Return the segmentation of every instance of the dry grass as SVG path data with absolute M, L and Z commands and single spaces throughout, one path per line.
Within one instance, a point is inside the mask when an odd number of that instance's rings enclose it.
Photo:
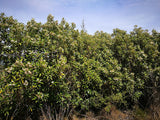
M 130 112 L 125 112 L 125 113 L 119 110 L 114 106 L 112 106 L 111 109 L 110 114 L 106 115 L 107 120 L 132 120 L 133 119 L 130 114 Z
M 110 112 L 106 112 L 104 108 L 98 115 L 95 115 L 95 114 L 91 112 L 88 112 L 84 115 L 80 115 L 82 116 L 81 118 L 76 116 L 77 115 L 73 115 L 71 119 L 71 117 L 69 118 L 64 118 L 64 120 L 160 120 L 160 107 L 157 105 L 152 105 L 148 111 L 145 111 L 139 108 L 140 107 L 134 107 L 136 108 L 132 111 L 129 111 L 123 112 L 119 110 L 114 106 L 112 104 L 111 110 L 110 108 Z M 40 120 L 52 120 L 50 119 L 49 119 L 48 115 L 47 115 L 43 113 L 43 115 Z M 31 120 L 30 118 L 26 120 Z
M 154 120 L 160 120 L 160 104 L 154 104 L 156 105 L 151 105 L 150 109 L 152 118 Z
M 100 115 L 93 115 L 95 114 L 91 112 L 85 113 L 87 114 L 82 116 L 85 116 L 83 118 L 79 118 L 75 116 L 73 116 L 73 120 L 132 120 L 130 115 L 128 113 L 124 113 L 117 109 L 116 108 L 115 106 L 112 106 L 111 109 L 110 113 L 109 113 L 104 110 L 103 110 L 98 114 Z

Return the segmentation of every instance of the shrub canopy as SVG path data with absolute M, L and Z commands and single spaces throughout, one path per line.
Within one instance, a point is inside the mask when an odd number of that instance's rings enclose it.
M 150 34 L 148 31 L 136 26 L 130 33 L 119 29 L 114 29 L 112 34 L 107 34 L 102 31 L 98 31 L 93 35 L 88 34 L 85 30 L 80 31 L 75 29 L 76 25 L 73 23 L 70 24 L 63 19 L 60 23 L 54 19 L 53 15 L 48 15 L 46 24 L 38 23 L 33 19 L 26 24 L 20 23 L 12 17 L 7 17 L 3 12 L 0 15 L 0 92 L 0 118 L 3 119 L 24 119 L 30 116 L 35 119 L 41 115 L 42 109 L 46 110 L 47 106 L 49 106 L 54 117 L 58 114 L 65 113 L 62 115 L 67 116 L 72 110 L 76 110 L 80 112 L 85 112 L 89 110 L 95 111 L 95 112 L 104 108 L 108 110 L 112 103 L 121 109 L 131 108 L 136 104 L 149 98 L 151 94 L 155 91 L 159 92 L 160 80 L 160 33 L 154 30 Z M 143 105 L 147 104 L 147 100 L 144 104 Z

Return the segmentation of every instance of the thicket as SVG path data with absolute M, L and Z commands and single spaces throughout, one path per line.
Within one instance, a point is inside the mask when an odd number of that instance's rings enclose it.
M 157 108 L 160 102 L 160 33 L 154 30 L 150 33 L 142 28 L 135 26 L 133 30 L 129 33 L 123 30 L 118 29 L 114 29 L 112 34 L 108 34 L 99 30 L 93 35 L 88 34 L 84 29 L 80 31 L 76 29 L 76 25 L 73 23 L 70 24 L 63 19 L 59 23 L 51 14 L 47 18 L 47 22 L 43 24 L 42 23 L 38 23 L 33 19 L 26 24 L 20 23 L 12 17 L 7 17 L 3 12 L 0 15 L 0 119 L 21 119 L 25 119 L 29 116 L 33 119 L 38 119 L 42 114 L 46 114 L 47 117 L 51 119 L 64 119 L 64 117 L 69 117 L 75 110 L 79 113 L 84 113 L 88 111 L 92 111 L 96 113 L 104 109 L 109 113 L 111 105 L 114 105 L 121 110 L 134 108 L 133 106 L 138 105 L 144 109 L 149 107 L 154 104 Z

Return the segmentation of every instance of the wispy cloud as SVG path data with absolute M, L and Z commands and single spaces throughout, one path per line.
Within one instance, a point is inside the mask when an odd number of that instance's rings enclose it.
M 39 12 L 44 12 L 49 11 L 55 6 L 57 6 L 57 2 L 56 2 L 49 0 L 26 0 L 25 3 L 26 1 L 27 6 Z

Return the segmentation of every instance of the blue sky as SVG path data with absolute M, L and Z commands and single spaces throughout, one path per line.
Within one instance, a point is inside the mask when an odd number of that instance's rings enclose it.
M 143 28 L 144 29 L 149 29 L 150 32 L 153 28 L 160 32 L 160 0 L 0 0 L 0 12 L 4 12 L 7 16 L 12 16 L 20 22 L 21 22 L 25 23 L 33 18 L 38 22 L 40 22 L 45 23 L 48 15 L 51 14 L 54 16 L 54 19 L 59 21 L 60 22 L 63 17 L 65 18 L 67 22 L 71 23 L 72 22 L 76 23 L 78 29 L 81 29 L 82 20 L 84 19 L 86 29 L 90 35 L 91 34 L 92 34 L 98 30 L 101 31 L 101 30 L 108 33 L 112 33 L 113 29 L 115 28 L 119 28 L 125 30 L 129 32 L 129 31 L 133 30 L 134 26 L 135 25 L 139 25 L 138 26 Z

